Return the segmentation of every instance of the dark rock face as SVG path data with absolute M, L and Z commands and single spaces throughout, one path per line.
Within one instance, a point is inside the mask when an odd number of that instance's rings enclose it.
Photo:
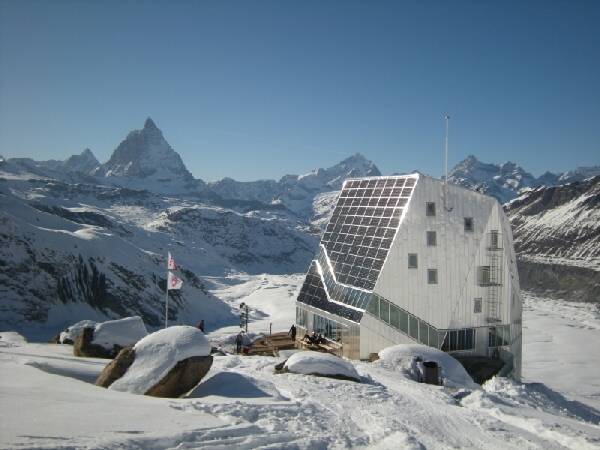
M 559 299 L 567 299 L 585 302 L 598 302 L 600 299 L 600 277 L 597 271 L 589 268 L 556 264 L 549 264 L 518 260 L 518 269 L 521 288 L 541 296 Z
M 94 335 L 94 328 L 84 328 L 82 333 L 75 341 L 73 349 L 74 356 L 112 359 L 122 348 L 116 345 L 110 351 L 99 345 L 92 343 Z
M 213 357 L 209 355 L 201 357 L 193 357 L 180 361 L 171 369 L 167 375 L 154 386 L 148 390 L 145 394 L 150 396 L 172 398 L 176 398 L 180 397 L 188 392 L 196 386 L 208 372 L 213 362 Z
M 135 351 L 132 345 L 122 349 L 114 360 L 107 365 L 96 380 L 96 385 L 107 388 L 115 381 L 123 376 L 131 365 L 133 364 L 135 357 Z

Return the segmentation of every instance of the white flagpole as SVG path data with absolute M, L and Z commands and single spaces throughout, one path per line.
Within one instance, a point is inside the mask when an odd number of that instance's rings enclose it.
M 166 293 L 165 312 L 165 328 L 169 327 L 168 326 L 168 306 L 169 296 L 168 298 L 169 292 L 169 270 L 167 270 L 166 287 Z

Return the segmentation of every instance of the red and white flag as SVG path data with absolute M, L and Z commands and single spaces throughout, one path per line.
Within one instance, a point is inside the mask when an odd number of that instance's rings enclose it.
M 168 275 L 168 290 L 177 290 L 181 289 L 183 282 L 183 281 L 171 272 L 169 272 Z
M 175 261 L 169 251 L 168 254 L 168 269 L 171 270 L 177 270 L 177 267 Z

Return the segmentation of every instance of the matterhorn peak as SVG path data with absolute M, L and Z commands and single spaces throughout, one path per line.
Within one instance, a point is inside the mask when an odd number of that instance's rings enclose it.
M 108 177 L 148 179 L 159 179 L 165 181 L 181 181 L 186 182 L 194 179 L 183 163 L 179 154 L 172 149 L 152 119 L 148 117 L 145 122 L 143 129 L 131 131 L 115 150 L 108 162 L 102 165 L 97 175 Z
M 144 124 L 144 130 L 159 130 L 152 118 L 148 116 Z

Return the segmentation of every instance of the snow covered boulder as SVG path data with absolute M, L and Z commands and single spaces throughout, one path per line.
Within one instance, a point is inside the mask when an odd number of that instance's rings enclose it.
M 82 332 L 76 339 L 74 345 L 74 356 L 80 356 L 106 358 L 114 358 L 119 352 L 123 348 L 134 344 L 148 334 L 145 326 L 141 318 L 137 316 L 105 322 L 98 324 L 94 327 L 84 327 Z
M 76 339 L 83 333 L 83 329 L 87 327 L 95 328 L 97 322 L 90 320 L 82 320 L 70 326 L 65 330 L 59 334 L 57 339 L 58 343 L 63 344 L 69 344 L 73 345 Z
M 122 349 L 118 354 L 115 359 L 108 364 L 103 370 L 97 379 L 95 385 L 107 388 L 115 381 L 122 377 L 133 363 L 135 356 L 135 352 L 132 345 Z
M 121 377 L 111 382 L 109 388 L 115 390 L 161 397 L 175 398 L 180 397 L 195 387 L 208 372 L 212 365 L 211 346 L 207 338 L 199 329 L 189 326 L 174 326 L 153 333 L 140 340 L 131 350 L 134 356 L 132 362 Z M 116 372 L 123 369 L 116 364 L 111 363 L 104 370 Z M 132 356 L 123 350 L 116 361 L 120 359 L 125 360 Z M 101 384 L 103 376 L 106 380 L 110 376 L 103 371 L 96 383 Z M 128 361 L 122 361 L 123 365 Z
M 420 344 L 401 344 L 383 349 L 379 353 L 379 359 L 375 364 L 404 372 L 408 376 L 415 380 L 419 380 L 423 377 L 419 364 L 415 362 L 419 359 L 424 362 L 433 361 L 437 363 L 441 371 L 442 384 L 446 386 L 452 387 L 472 389 L 478 389 L 479 387 L 472 379 L 461 364 L 450 355 L 440 350 Z
M 349 362 L 331 354 L 312 351 L 294 353 L 283 365 L 283 371 L 300 374 L 321 376 L 360 382 L 360 376 L 352 364 Z
M 23 336 L 16 332 L 9 331 L 7 332 L 0 332 L 0 347 L 20 347 L 26 344 L 27 340 Z

